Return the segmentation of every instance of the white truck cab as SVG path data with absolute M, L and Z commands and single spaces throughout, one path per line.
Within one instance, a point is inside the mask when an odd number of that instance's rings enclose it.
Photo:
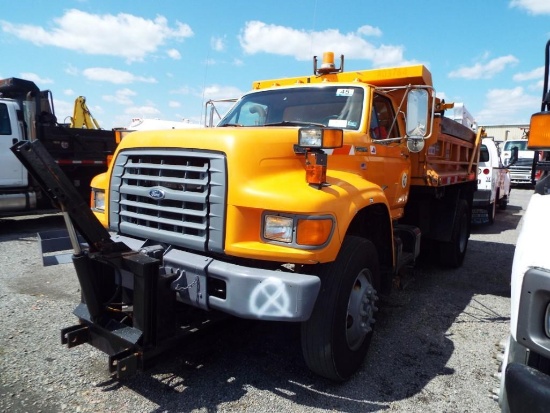
M 509 199 L 511 188 L 511 179 L 509 170 L 502 164 L 498 148 L 493 139 L 489 138 L 483 138 L 480 150 L 480 155 L 478 167 L 478 189 L 474 193 L 472 217 L 472 222 L 476 224 L 488 223 L 493 225 L 495 217 L 497 205 L 502 210 L 506 209 Z
M 527 149 L 528 141 L 527 139 L 516 139 L 514 140 L 509 140 L 505 141 L 501 156 L 503 165 L 509 166 L 511 181 L 514 185 L 532 185 L 532 172 L 534 152 L 535 151 Z M 512 165 L 510 165 L 511 151 L 516 146 L 518 150 L 518 160 Z
M 23 133 L 22 122 L 18 121 L 17 113 L 22 111 L 17 101 L 9 99 L 1 99 L 0 104 L 0 163 L 3 171 L 0 175 L 0 204 L 2 208 L 10 210 L 24 208 L 26 204 L 33 209 L 36 205 L 36 194 L 33 190 L 26 191 L 29 184 L 28 173 L 16 156 L 8 149 L 17 142 L 24 139 Z

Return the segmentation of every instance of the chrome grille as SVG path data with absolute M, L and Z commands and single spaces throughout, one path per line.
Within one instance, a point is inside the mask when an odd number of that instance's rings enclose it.
M 223 252 L 223 234 L 225 211 L 225 189 L 226 183 L 225 158 L 222 154 L 194 151 L 141 149 L 121 152 L 116 159 L 111 182 L 110 205 L 110 215 L 111 229 L 126 235 L 147 239 L 196 250 Z

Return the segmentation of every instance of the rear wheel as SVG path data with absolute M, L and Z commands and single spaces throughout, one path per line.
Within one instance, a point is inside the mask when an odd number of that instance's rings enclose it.
M 440 263 L 445 266 L 452 267 L 459 267 L 462 265 L 466 252 L 470 231 L 470 218 L 468 212 L 468 203 L 464 200 L 460 199 L 458 202 L 456 214 L 450 241 L 440 243 Z
M 496 199 L 495 202 L 491 203 L 487 208 L 488 218 L 488 222 L 490 225 L 494 224 L 494 222 L 496 214 Z
M 380 276 L 377 252 L 371 241 L 358 237 L 350 236 L 345 239 L 338 257 L 334 262 L 322 265 L 319 275 L 321 279 L 321 290 L 310 319 L 303 323 L 301 330 L 302 349 L 305 361 L 312 371 L 324 377 L 338 381 L 346 380 L 359 369 L 367 353 L 372 336 L 376 311 L 377 293 L 380 283 Z
M 510 193 L 508 193 L 508 194 L 502 197 L 499 202 L 499 209 L 501 210 L 505 210 L 507 207 L 509 201 Z

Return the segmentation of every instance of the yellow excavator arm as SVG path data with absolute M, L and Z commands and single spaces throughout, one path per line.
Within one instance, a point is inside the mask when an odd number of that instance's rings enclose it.
M 97 129 L 101 129 L 98 122 L 92 115 L 86 104 L 86 98 L 80 95 L 75 101 L 73 115 L 71 118 L 71 122 L 70 127 L 73 128 Z

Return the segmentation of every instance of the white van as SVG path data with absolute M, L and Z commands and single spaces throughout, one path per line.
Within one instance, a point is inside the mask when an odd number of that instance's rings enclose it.
M 478 167 L 478 189 L 474 193 L 472 217 L 472 222 L 476 224 L 488 223 L 493 225 L 495 217 L 497 205 L 502 210 L 506 209 L 509 199 L 511 188 L 511 179 L 509 170 L 502 164 L 498 149 L 493 139 L 487 138 L 483 138 L 480 150 L 480 155 Z

